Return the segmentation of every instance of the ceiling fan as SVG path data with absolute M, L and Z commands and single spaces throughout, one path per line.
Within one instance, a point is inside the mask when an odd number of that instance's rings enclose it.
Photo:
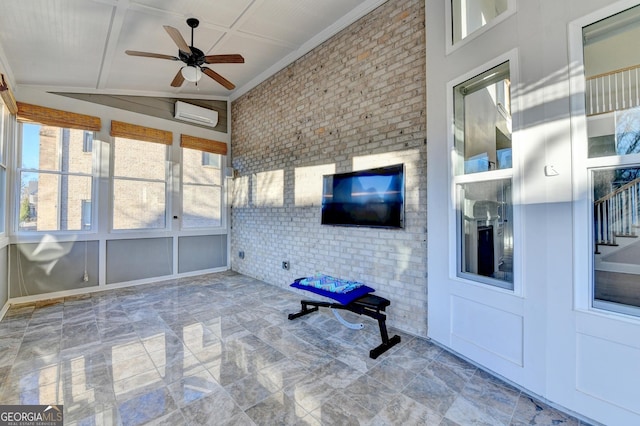
M 186 65 L 181 68 L 176 75 L 171 83 L 171 87 L 179 87 L 183 84 L 185 80 L 197 83 L 200 79 L 203 73 L 207 75 L 214 80 L 229 90 L 235 89 L 235 85 L 225 78 L 211 69 L 203 66 L 203 64 L 232 63 L 244 63 L 244 58 L 239 54 L 205 55 L 201 50 L 194 47 L 193 38 L 194 30 L 199 24 L 199 20 L 195 18 L 190 18 L 186 21 L 191 30 L 191 46 L 188 45 L 178 30 L 170 26 L 164 26 L 164 28 L 175 43 L 179 49 L 178 56 L 176 56 L 129 50 L 124 51 L 128 55 L 165 59 L 184 62 Z

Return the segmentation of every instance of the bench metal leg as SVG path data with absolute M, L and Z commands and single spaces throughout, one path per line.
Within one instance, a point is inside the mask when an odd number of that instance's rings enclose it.
M 389 340 L 386 324 L 386 315 L 379 311 L 381 309 L 374 309 L 369 306 L 359 305 L 355 302 L 348 305 L 317 301 L 301 300 L 301 312 L 288 315 L 288 319 L 292 320 L 297 318 L 319 310 L 319 307 L 326 307 L 331 308 L 339 321 L 344 325 L 353 329 L 358 329 L 363 327 L 363 325 L 350 323 L 343 319 L 335 310 L 347 310 L 354 313 L 367 316 L 378 321 L 382 343 L 378 346 L 370 351 L 370 358 L 375 359 L 382 354 L 401 341 L 400 336 L 395 335 Z
M 380 355 L 398 343 L 400 343 L 401 339 L 400 336 L 396 335 L 390 339 L 385 343 L 384 342 L 375 348 L 370 351 L 370 358 L 375 359 Z
M 305 300 L 301 301 L 301 311 L 297 313 L 291 314 L 288 315 L 288 320 L 292 320 L 297 318 L 308 314 L 319 310 L 319 306 L 318 305 L 314 303 L 312 308 L 308 308 L 309 303 Z

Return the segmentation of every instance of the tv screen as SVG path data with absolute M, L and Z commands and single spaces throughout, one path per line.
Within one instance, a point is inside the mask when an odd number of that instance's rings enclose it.
M 321 223 L 327 225 L 358 226 L 393 228 L 402 228 L 404 224 L 404 169 L 403 164 L 341 174 L 327 175 L 323 176 L 323 193 Z

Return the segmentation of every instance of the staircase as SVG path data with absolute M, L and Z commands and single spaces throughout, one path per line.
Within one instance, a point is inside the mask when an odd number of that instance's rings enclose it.
M 604 270 L 614 272 L 633 273 L 640 274 L 640 265 L 637 260 L 633 263 L 633 259 L 640 259 L 634 255 L 630 257 L 630 253 L 640 253 L 640 239 L 637 238 L 640 227 L 640 178 L 636 178 L 611 192 L 594 203 L 595 266 L 597 270 Z
M 627 109 L 640 106 L 640 65 L 633 66 L 602 74 L 593 76 L 586 79 L 586 110 L 588 116 Z

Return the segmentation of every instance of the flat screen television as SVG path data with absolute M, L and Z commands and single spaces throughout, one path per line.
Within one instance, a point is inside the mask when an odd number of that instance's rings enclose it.
M 404 168 L 403 164 L 395 165 L 366 170 L 323 176 L 323 191 L 321 223 L 325 225 L 377 227 L 386 228 L 404 228 Z

